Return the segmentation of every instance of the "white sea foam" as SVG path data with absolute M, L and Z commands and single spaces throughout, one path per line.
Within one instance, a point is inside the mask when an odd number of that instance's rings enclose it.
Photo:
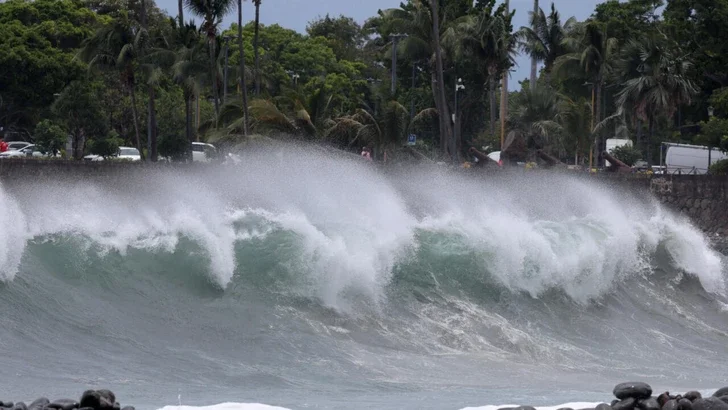
M 686 221 L 667 212 L 657 205 L 629 202 L 612 190 L 558 176 L 545 180 L 516 179 L 491 186 L 454 175 L 421 172 L 411 175 L 385 177 L 363 165 L 300 151 L 285 151 L 279 156 L 250 156 L 238 167 L 227 167 L 224 174 L 202 176 L 161 174 L 147 177 L 147 181 L 122 187 L 95 185 L 88 182 L 57 184 L 30 183 L 12 195 L 0 189 L 0 280 L 11 280 L 17 271 L 26 241 L 61 234 L 81 236 L 103 250 L 123 253 L 132 248 L 168 252 L 175 250 L 181 237 L 191 238 L 203 248 L 209 260 L 209 274 L 222 288 L 229 284 L 242 261 L 236 258 L 235 245 L 264 238 L 279 229 L 297 235 L 302 253 L 293 264 L 316 286 L 316 296 L 335 308 L 346 304 L 341 293 L 352 288 L 378 299 L 391 277 L 393 267 L 405 261 L 410 251 L 418 246 L 417 233 L 425 231 L 460 237 L 460 243 L 442 242 L 441 253 L 474 252 L 489 275 L 509 288 L 536 296 L 551 288 L 560 288 L 580 302 L 604 294 L 625 277 L 648 270 L 645 258 L 662 244 L 674 260 L 674 266 L 698 277 L 706 290 L 718 293 L 726 291 L 721 257 L 712 249 L 704 235 Z
M 256 403 L 241 403 L 227 402 L 219 404 L 206 406 L 192 406 L 172 405 L 164 406 L 158 410 L 290 410 L 286 408 Z

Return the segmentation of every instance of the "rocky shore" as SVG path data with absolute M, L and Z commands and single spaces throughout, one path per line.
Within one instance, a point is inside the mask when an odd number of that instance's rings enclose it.
M 604 403 L 599 404 L 593 409 L 573 409 L 564 407 L 557 410 L 728 410 L 728 386 L 719 389 L 709 397 L 703 397 L 699 391 L 689 391 L 683 394 L 672 394 L 667 391 L 654 396 L 651 385 L 641 382 L 627 382 L 616 385 L 613 390 L 614 399 L 608 404 Z M 509 408 L 502 408 L 497 410 L 536 410 L 531 405 Z
M 101 389 L 103 390 L 86 390 L 81 396 L 80 400 L 70 399 L 57 399 L 51 402 L 48 398 L 42 397 L 37 399 L 28 404 L 24 402 L 16 402 L 0 400 L 0 410 L 98 410 L 136 410 L 131 406 L 122 407 L 117 401 L 114 393 L 109 390 Z

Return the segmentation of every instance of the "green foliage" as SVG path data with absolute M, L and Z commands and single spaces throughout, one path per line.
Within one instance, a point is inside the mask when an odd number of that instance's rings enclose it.
M 710 165 L 709 172 L 714 175 L 728 175 L 728 159 L 722 159 Z
M 728 119 L 723 119 L 715 117 L 712 117 L 709 121 L 700 123 L 700 133 L 697 138 L 697 142 L 704 144 L 710 147 L 719 148 L 724 151 L 728 151 Z
M 106 159 L 117 155 L 122 141 L 116 131 L 113 130 L 103 137 L 94 139 L 90 147 L 90 154 L 98 155 Z
M 630 144 L 618 146 L 610 150 L 610 154 L 614 156 L 617 159 L 629 166 L 633 166 L 636 162 L 642 158 L 640 150 L 634 147 Z
M 338 59 L 343 60 L 355 60 L 357 57 L 357 49 L 363 46 L 364 40 L 362 29 L 356 21 L 350 17 L 340 16 L 336 18 L 331 18 L 328 14 L 324 17 L 313 21 L 306 26 L 306 31 L 310 38 L 322 37 L 326 39 L 328 47 L 332 50 Z
M 58 125 L 49 120 L 46 119 L 41 121 L 36 125 L 34 135 L 34 141 L 35 143 L 43 154 L 48 154 L 55 156 L 62 150 L 66 143 L 67 139 L 67 133 Z

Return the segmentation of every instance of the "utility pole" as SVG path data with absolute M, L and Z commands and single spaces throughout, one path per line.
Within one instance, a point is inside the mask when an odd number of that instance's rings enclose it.
M 396 84 L 397 76 L 396 78 L 397 62 L 397 46 L 400 39 L 408 37 L 408 34 L 393 34 L 389 36 L 392 40 L 392 77 L 391 92 L 394 96 L 396 89 Z
M 500 150 L 502 151 L 504 146 L 505 138 L 505 125 L 507 113 L 508 97 L 508 77 L 509 73 L 507 69 L 503 74 L 501 90 L 500 115 L 501 134 L 500 137 Z M 510 13 L 509 4 L 509 0 L 505 0 L 505 13 L 508 14 Z
M 451 144 L 451 151 L 453 154 L 453 161 L 457 167 L 459 161 L 459 154 L 457 150 L 458 128 L 458 92 L 465 89 L 465 87 L 463 84 L 462 78 L 458 78 L 455 87 L 455 95 L 453 121 L 453 133 L 454 137 Z

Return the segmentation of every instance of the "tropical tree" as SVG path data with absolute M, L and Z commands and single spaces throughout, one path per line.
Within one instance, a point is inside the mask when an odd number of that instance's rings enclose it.
M 605 25 L 596 21 L 591 20 L 575 26 L 568 34 L 563 43 L 568 51 L 568 53 L 556 59 L 554 69 L 564 76 L 568 76 L 569 70 L 579 70 L 586 75 L 592 85 L 593 115 L 595 125 L 601 121 L 601 108 L 603 87 L 613 68 L 619 50 L 616 39 L 607 36 Z M 604 139 L 596 133 L 594 143 L 595 157 L 600 160 L 599 152 L 604 151 Z
M 117 72 L 121 79 L 121 83 L 129 94 L 131 101 L 131 107 L 134 127 L 136 147 L 144 159 L 144 153 L 139 130 L 136 95 L 136 70 L 138 63 L 139 51 L 147 31 L 135 27 L 126 10 L 121 10 L 111 23 L 100 28 L 92 37 L 85 41 L 83 47 L 78 54 L 78 58 L 88 63 L 89 70 L 100 69 L 111 70 Z
M 688 76 L 692 63 L 683 57 L 675 47 L 671 48 L 667 39 L 661 36 L 655 36 L 631 40 L 624 49 L 620 65 L 625 77 L 621 90 L 618 94 L 618 105 L 623 111 L 629 108 L 639 120 L 648 123 L 647 149 L 645 155 L 646 161 L 651 162 L 651 142 L 654 135 L 656 120 L 661 117 L 672 118 L 679 107 L 690 103 L 692 98 L 698 91 L 697 87 Z
M 551 11 L 547 17 L 543 10 L 539 9 L 530 15 L 530 27 L 523 26 L 516 34 L 519 48 L 531 57 L 533 61 L 544 63 L 544 72 L 546 76 L 546 83 L 550 83 L 550 75 L 554 64 L 557 58 L 567 53 L 564 43 L 564 39 L 571 28 L 576 22 L 575 17 L 570 18 L 562 26 L 560 13 L 555 8 L 552 2 Z M 533 63 L 532 68 L 530 83 L 533 88 L 536 83 L 536 74 Z
M 256 96 L 260 96 L 260 88 L 261 82 L 260 77 L 259 44 L 259 29 L 260 25 L 259 21 L 260 15 L 260 8 L 262 0 L 253 0 L 255 7 L 255 23 L 253 46 L 254 50 L 255 70 L 255 92 Z
M 234 5 L 234 0 L 186 0 L 188 10 L 204 19 L 200 29 L 206 35 L 209 49 L 209 66 L 212 89 L 216 115 L 219 114 L 219 99 L 218 80 L 216 58 L 216 48 L 218 41 L 218 30 L 223 18 L 230 12 Z M 241 10 L 242 0 L 238 0 L 238 5 Z
M 243 118 L 242 127 L 243 135 L 246 136 L 248 132 L 248 123 L 249 119 L 247 91 L 245 62 L 242 29 L 242 0 L 238 0 L 238 39 L 240 60 L 239 62 L 240 66 L 239 73 L 240 85 L 242 96 L 242 106 Z
M 557 120 L 560 114 L 560 96 L 549 89 L 543 88 L 524 88 L 511 99 L 509 109 L 510 113 L 509 120 L 512 130 L 518 131 L 529 140 L 533 142 L 537 148 L 541 148 L 558 143 L 556 139 L 562 131 L 562 126 Z

